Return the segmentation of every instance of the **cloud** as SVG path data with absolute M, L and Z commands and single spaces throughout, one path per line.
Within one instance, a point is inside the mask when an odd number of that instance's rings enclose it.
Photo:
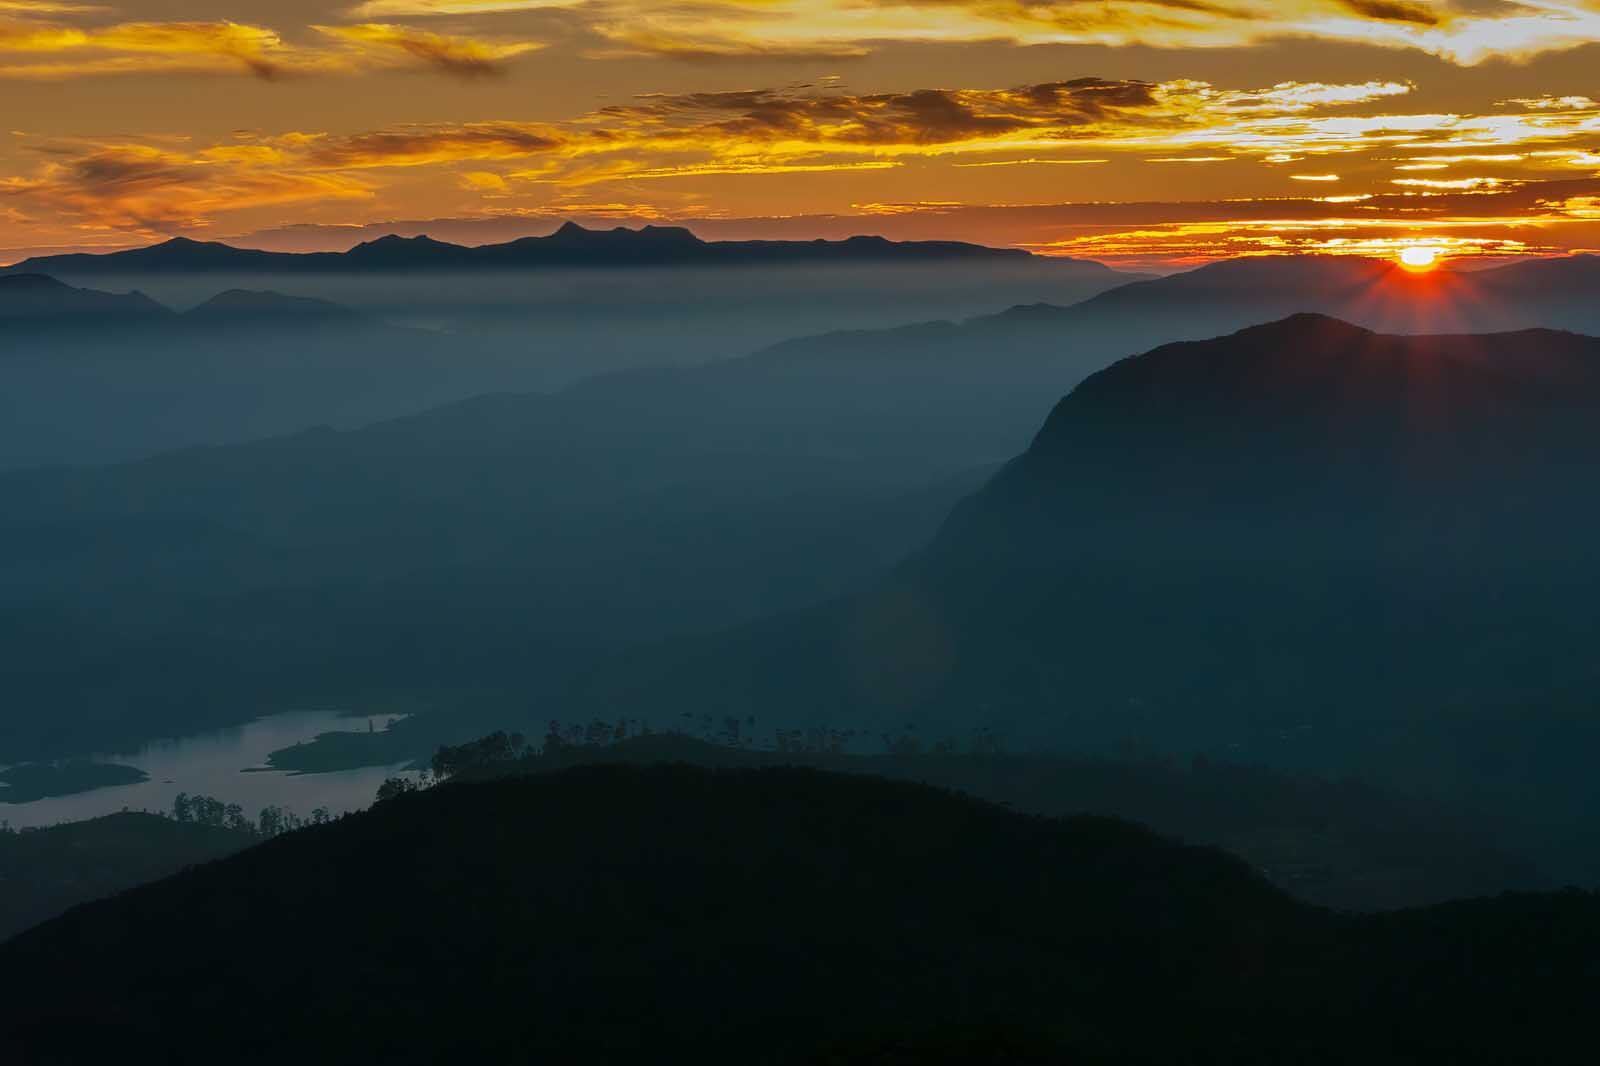
M 0 15 L 51 15 L 92 13 L 106 10 L 103 6 L 81 4 L 51 0 L 0 0 Z
M 865 229 L 902 240 L 938 238 L 1012 243 L 1040 253 L 1094 258 L 1129 266 L 1188 266 L 1223 257 L 1290 253 L 1387 256 L 1406 244 L 1423 243 L 1448 249 L 1453 257 L 1552 254 L 1594 246 L 1600 235 L 1600 178 L 1579 181 L 1534 182 L 1487 191 L 1441 191 L 1422 196 L 1409 192 L 1252 200 L 1008 205 L 914 203 L 858 205 L 867 218 L 708 221 L 694 226 L 704 237 L 732 239 L 812 233 L 831 237 Z
M 347 26 L 317 26 L 311 27 L 323 34 L 364 48 L 389 49 L 412 57 L 431 67 L 453 75 L 475 77 L 502 73 L 504 61 L 544 47 L 539 43 L 522 41 L 504 42 L 484 41 L 444 35 L 392 24 L 367 23 Z
M 950 44 L 1005 41 L 1020 45 L 1066 44 L 1180 49 L 1245 47 L 1280 40 L 1313 40 L 1424 52 L 1457 64 L 1472 65 L 1493 58 L 1523 59 L 1600 42 L 1600 0 L 689 0 L 361 0 L 343 11 L 351 24 L 326 23 L 315 28 L 346 43 L 408 56 L 418 64 L 456 74 L 482 73 L 534 46 L 530 43 L 439 36 L 410 26 L 405 20 L 449 17 L 456 24 L 509 13 L 565 10 L 568 19 L 602 42 L 587 53 L 600 57 L 649 56 L 690 61 L 847 59 L 866 55 L 884 43 Z M 95 61 L 97 71 L 208 69 L 197 54 L 263 71 L 361 67 L 350 55 L 327 54 L 313 45 L 289 43 L 275 39 L 233 52 L 183 49 L 188 61 L 107 62 Z M 0 16 L 70 37 L 75 32 L 49 20 L 102 10 L 67 0 L 0 0 Z M 74 31 L 89 40 L 118 27 Z M 175 27 L 232 25 L 227 23 L 170 23 Z M 74 48 L 98 47 L 81 38 Z
M 486 196 L 495 197 L 510 196 L 512 189 L 503 176 L 492 172 L 470 171 L 462 174 L 460 180 L 463 188 Z
M 766 60 L 800 62 L 861 59 L 872 53 L 867 44 L 848 42 L 781 42 L 738 34 L 704 34 L 688 36 L 654 28 L 646 21 L 625 20 L 600 22 L 595 28 L 613 47 L 589 50 L 590 57 L 606 59 L 648 56 L 705 63 L 739 60 Z
M 72 63 L 0 64 L 0 78 L 67 77 L 75 66 L 92 73 L 154 71 L 210 72 L 242 69 L 263 77 L 277 76 L 293 59 L 293 53 L 273 30 L 229 22 L 131 22 L 86 29 L 26 21 L 0 25 L 0 52 L 27 55 L 72 54 Z
M 801 55 L 851 55 L 887 42 L 953 43 L 1004 40 L 1021 45 L 1060 44 L 1170 48 L 1235 48 L 1288 39 L 1310 39 L 1426 52 L 1458 64 L 1472 65 L 1494 57 L 1521 59 L 1600 41 L 1600 6 L 1592 0 L 1525 0 L 1485 3 L 1474 0 L 1007 0 L 704 0 L 688 4 L 662 0 L 596 0 L 579 8 L 593 30 L 616 46 L 609 54 L 644 54 L 691 59 Z M 446 0 L 373 0 L 355 9 L 366 16 L 378 13 L 417 15 L 535 9 L 553 5 L 541 2 L 482 5 Z
M 217 214 L 251 208 L 372 197 L 372 188 L 345 175 L 306 173 L 196 157 L 146 144 L 120 143 L 85 147 L 55 146 L 47 151 L 64 158 L 48 162 L 34 176 L 0 179 L 0 202 L 9 200 L 45 210 L 84 229 L 166 232 L 206 226 Z
M 449 163 L 515 160 L 550 152 L 564 144 L 565 134 L 548 126 L 513 122 L 485 122 L 443 126 L 405 126 L 344 136 L 294 134 L 282 141 L 300 163 L 323 169 L 359 169 L 420 166 Z
M 352 8 L 350 14 L 357 18 L 395 17 L 456 16 L 513 12 L 572 6 L 576 6 L 584 0 L 366 0 Z
M 1095 129 L 1165 119 L 1171 114 L 1161 87 L 1151 83 L 1084 78 L 1002 90 L 924 89 L 892 93 L 858 94 L 758 90 L 648 96 L 633 104 L 609 106 L 594 114 L 592 123 L 645 143 L 774 148 L 784 151 L 823 149 L 909 151 L 1032 134 L 1055 140 L 1084 135 Z
M 0 20 L 0 80 L 61 80 L 78 77 L 160 73 L 205 74 L 247 73 L 267 79 L 293 75 L 346 74 L 411 66 L 465 77 L 496 73 L 505 61 L 542 47 L 534 42 L 473 39 L 379 24 L 316 28 L 327 43 L 292 43 L 270 28 L 227 21 L 199 22 L 127 22 L 85 27 L 33 19 Z M 24 57 L 24 62 L 6 61 L 7 55 Z
M 1409 2 L 1405 0 L 1341 0 L 1344 6 L 1354 13 L 1374 20 L 1409 23 L 1430 27 L 1440 25 L 1442 17 L 1439 11 L 1425 4 Z
M 829 184 L 829 195 L 887 200 L 884 173 L 901 171 L 894 184 L 924 195 L 903 213 L 924 220 L 948 209 L 923 202 L 969 192 L 993 174 L 991 187 L 1015 195 L 1058 195 L 1083 172 L 1150 188 L 1162 180 L 1144 163 L 1184 163 L 1184 189 L 1233 196 L 1221 217 L 1170 214 L 1129 224 L 1116 203 L 1090 204 L 1095 229 L 1077 233 L 1052 222 L 1034 231 L 964 231 L 962 238 L 1031 243 L 1067 253 L 1135 258 L 1226 251 L 1225 220 L 1249 222 L 1251 248 L 1280 240 L 1306 248 L 1293 225 L 1314 220 L 1315 241 L 1343 241 L 1343 225 L 1474 229 L 1474 217 L 1493 218 L 1496 226 L 1590 226 L 1592 217 L 1550 206 L 1595 195 L 1600 102 L 1574 96 L 1555 106 L 1539 98 L 1474 114 L 1400 110 L 1413 87 L 1399 82 L 1290 82 L 1258 88 L 1230 88 L 1194 80 L 1071 78 L 1003 88 L 926 87 L 895 92 L 851 92 L 838 85 L 645 95 L 564 120 L 400 124 L 357 132 L 242 133 L 210 144 L 167 139 L 68 142 L 22 137 L 15 151 L 33 154 L 38 166 L 0 181 L 0 209 L 66 221 L 29 243 L 65 243 L 61 229 L 156 233 L 214 225 L 264 205 L 380 202 L 413 212 L 418 195 L 460 213 L 538 211 L 581 190 L 586 202 L 655 202 L 659 213 L 737 185 L 811 174 L 859 174 L 860 181 Z M 1495 248 L 1517 239 L 1534 248 L 1551 237 L 1497 231 Z M 1341 195 L 1307 198 L 1307 183 L 1334 182 Z

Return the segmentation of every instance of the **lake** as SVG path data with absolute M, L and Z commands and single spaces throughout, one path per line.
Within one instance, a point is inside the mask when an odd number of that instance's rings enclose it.
M 330 710 L 275 714 L 235 728 L 150 744 L 137 752 L 94 755 L 95 761 L 133 766 L 150 775 L 147 781 L 19 804 L 0 803 L 0 818 L 18 829 L 87 819 L 128 809 L 168 812 L 177 793 L 201 794 L 241 805 L 253 820 L 266 805 L 286 807 L 303 817 L 319 806 L 336 814 L 369 806 L 384 778 L 401 775 L 400 764 L 320 774 L 298 774 L 264 769 L 268 754 L 328 732 L 366 732 L 370 728 L 381 732 L 404 715 L 347 716 Z

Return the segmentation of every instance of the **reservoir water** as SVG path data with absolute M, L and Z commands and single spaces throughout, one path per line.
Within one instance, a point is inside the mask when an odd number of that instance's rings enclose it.
M 177 793 L 210 795 L 227 803 L 239 803 L 253 820 L 266 805 L 283 806 L 304 817 L 317 807 L 326 807 L 333 815 L 369 806 L 384 778 L 400 774 L 399 764 L 320 774 L 293 774 L 264 768 L 270 752 L 312 739 L 321 733 L 381 731 L 402 715 L 348 717 L 332 710 L 275 714 L 235 728 L 151 744 L 136 752 L 98 755 L 93 760 L 137 767 L 149 775 L 148 781 L 18 804 L 0 802 L 0 821 L 7 821 L 15 828 L 37 827 L 91 818 L 124 810 L 168 812 Z

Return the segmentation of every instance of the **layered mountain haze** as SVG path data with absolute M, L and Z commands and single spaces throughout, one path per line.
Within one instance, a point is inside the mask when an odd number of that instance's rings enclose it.
M 732 715 L 749 706 L 818 723 L 897 729 L 911 723 L 934 737 L 982 724 L 1019 743 L 1105 752 L 1134 749 L 1209 754 L 1334 772 L 1352 769 L 1417 787 L 1515 806 L 1569 848 L 1573 814 L 1595 800 L 1584 753 L 1600 742 L 1588 695 L 1595 683 L 1593 595 L 1600 586 L 1600 512 L 1583 488 L 1600 452 L 1593 414 L 1600 399 L 1600 340 L 1547 330 L 1480 337 L 1386 337 L 1319 316 L 1300 316 L 1218 340 L 1165 347 L 1092 376 L 1057 407 L 1027 452 L 957 510 L 934 543 L 873 589 L 836 605 L 610 665 L 576 695 L 575 713 L 602 706 Z M 1592 875 L 1598 857 L 1584 849 L 1563 856 Z
M 397 327 L 324 301 L 241 290 L 222 293 L 180 314 L 136 292 L 125 296 L 75 287 L 37 275 L 14 275 L 0 281 L 0 439 L 0 469 L 127 460 L 171 449 L 264 437 L 322 424 L 355 426 L 398 413 L 462 398 L 476 391 L 457 354 L 434 333 Z
M 270 325 L 300 324 L 321 321 L 350 321 L 359 317 L 356 312 L 331 302 L 303 297 L 287 296 L 273 292 L 233 289 L 221 293 L 189 311 L 185 316 L 191 321 L 210 322 L 233 327 L 252 322 Z
M 521 387 L 552 387 L 608 369 L 701 362 L 739 355 L 781 340 L 843 327 L 888 327 L 941 316 L 994 313 L 1019 302 L 1042 300 L 1065 305 L 1147 275 L 1120 273 L 1093 261 L 1031 255 L 1021 250 L 942 241 L 891 241 L 873 236 L 807 241 L 705 241 L 679 227 L 587 229 L 569 222 L 547 236 L 466 247 L 419 236 L 385 236 L 337 253 L 278 254 L 179 237 L 154 246 L 113 253 L 32 258 L 0 273 L 44 273 L 76 285 L 115 289 L 141 288 L 174 307 L 196 305 L 223 288 L 278 291 L 294 296 L 328 299 L 395 322 L 449 332 L 453 343 L 484 358 L 515 349 L 521 364 Z M 502 368 L 501 388 L 513 385 Z
M 1600 967 L 1600 552 L 1600 0 L 289 0 L 0 0 L 0 222 L 0 1064 L 576 1062 L 777 1066 L 1588 1066 Z
M 419 238 L 382 238 L 342 254 L 279 255 L 181 239 L 129 252 L 35 260 L 0 276 L 0 314 L 28 312 L 33 328 L 0 334 L 0 385 L 22 421 L 0 425 L 0 467 L 121 460 L 182 446 L 230 443 L 324 425 L 347 428 L 489 393 L 547 391 L 618 369 L 704 363 L 740 356 L 777 341 L 843 325 L 899 325 L 936 315 L 998 311 L 1022 296 L 1069 303 L 1134 278 L 1091 263 L 1044 259 L 1013 250 L 934 242 L 895 243 L 867 237 L 835 242 L 702 242 L 683 229 L 590 231 L 569 224 L 548 237 L 470 248 Z M 129 332 L 95 333 L 86 324 L 110 322 L 113 310 Z M 141 292 L 189 310 L 174 316 Z M 43 268 L 59 279 L 46 300 Z M 27 412 L 52 412 L 47 424 Z M 140 290 L 120 297 L 102 290 Z
M 562 394 L 490 397 L 353 432 L 315 431 L 251 445 L 192 450 L 121 467 L 16 473 L 0 478 L 13 505 L 1 521 L 7 630 L 21 643 L 13 690 L 62 710 L 61 716 L 19 718 L 8 732 L 11 757 L 69 753 L 83 729 L 122 742 L 245 719 L 286 702 L 395 700 L 409 706 L 524 703 L 529 686 L 572 664 L 574 651 L 728 624 L 841 593 L 929 537 L 950 507 L 1014 448 L 1036 399 L 1020 388 L 993 388 L 987 404 L 969 405 L 976 378 L 918 384 L 919 404 L 904 403 L 906 383 L 773 368 L 754 361 L 692 371 L 652 371 L 600 379 Z
M 315 699 L 440 710 L 422 737 L 520 716 L 626 714 L 671 723 L 683 713 L 959 735 L 981 725 L 1019 742 L 1090 751 L 1200 752 L 1328 771 L 1352 768 L 1454 795 L 1495 796 L 1537 774 L 1575 801 L 1584 786 L 1571 757 L 1587 745 L 1584 589 L 1598 576 L 1589 547 L 1598 518 L 1579 488 L 1595 453 L 1596 340 L 1547 330 L 1485 337 L 1390 337 L 1311 315 L 1212 341 L 1164 348 L 1096 374 L 1044 419 L 1052 386 L 1074 371 L 1021 346 L 995 345 L 986 361 L 893 349 L 829 359 L 796 345 L 717 367 L 605 377 L 556 396 L 494 397 L 353 433 L 323 432 L 97 470 L 9 476 L 8 629 L 23 655 L 17 690 L 57 713 L 13 732 L 19 755 L 68 753 L 83 730 L 132 740 Z M 692 634 L 842 595 L 919 547 L 992 461 L 1021 449 L 1041 421 L 1033 446 L 949 520 L 935 544 L 864 594 L 714 638 Z M 677 643 L 608 660 L 621 646 L 671 635 Z M 1490 774 L 1485 758 L 1518 752 Z
M 715 320 L 728 331 L 715 346 L 699 345 L 692 361 L 745 354 L 740 339 L 787 327 L 799 332 L 860 313 L 870 319 L 939 312 L 942 296 L 971 280 L 970 291 L 951 300 L 982 302 L 1011 275 L 986 276 L 989 250 L 957 245 L 961 258 L 943 259 L 945 246 L 883 244 L 924 260 L 908 275 L 874 273 L 855 286 L 858 241 L 825 246 L 845 264 L 796 275 L 786 266 L 601 269 L 594 276 L 633 280 L 574 297 L 571 269 L 553 270 L 544 285 L 564 309 L 547 318 L 515 269 L 494 277 L 448 265 L 420 274 L 406 266 L 413 254 L 496 253 L 527 242 L 475 249 L 390 237 L 330 259 L 398 258 L 395 275 L 307 271 L 248 276 L 219 298 L 213 287 L 180 317 L 136 293 L 125 296 L 55 285 L 48 301 L 35 274 L 2 278 L 14 295 L 5 306 L 30 307 L 31 328 L 0 337 L 8 395 L 18 410 L 55 410 L 50 427 L 19 423 L 0 435 L 0 464 L 12 466 L 131 458 L 182 445 L 224 443 L 329 424 L 343 429 L 483 393 L 550 389 L 624 365 L 680 362 L 696 322 Z M 1020 262 L 1059 302 L 1027 304 L 996 314 L 863 331 L 836 331 L 785 341 L 757 357 L 841 373 L 840 387 L 862 388 L 899 363 L 917 378 L 1033 386 L 1037 393 L 1012 424 L 1007 448 L 970 456 L 972 463 L 996 461 L 1019 449 L 1055 395 L 1122 356 L 1162 343 L 1210 336 L 1305 309 L 1331 314 L 1375 328 L 1415 334 L 1513 329 L 1537 324 L 1600 332 L 1590 291 L 1599 259 L 1579 256 L 1469 273 L 1412 274 L 1391 264 L 1355 259 L 1288 257 L 1226 262 L 1165 278 L 1119 285 L 1074 304 L 1086 291 L 1059 270 L 1083 266 L 1024 257 Z M 211 286 L 227 279 L 200 268 L 233 250 L 200 245 L 194 268 L 149 268 L 121 279 L 142 290 L 177 277 L 179 287 Z M 576 247 L 616 267 L 627 259 L 607 251 L 616 244 L 633 250 L 661 239 L 627 230 L 562 238 L 563 230 L 534 244 Z M 159 248 L 88 259 L 185 264 L 191 247 L 173 242 Z M 199 325 L 221 326 L 253 327 L 223 357 Z M 83 328 L 112 314 L 141 329 L 110 337 Z M 356 298 L 354 313 L 340 314 L 321 294 L 330 288 Z M 157 418 L 132 399 L 153 391 L 167 398 Z M 752 335 L 731 324 L 745 313 L 760 324 Z M 719 249 L 685 236 L 664 243 Z M 315 262 L 331 257 L 289 255 L 285 262 Z M 787 256 L 812 244 L 776 245 Z
M 985 358 L 1002 351 L 1008 360 L 1029 353 L 1079 370 L 1079 378 L 1138 351 L 1179 340 L 1199 340 L 1303 312 L 1324 314 L 1376 330 L 1407 334 L 1469 333 L 1552 327 L 1600 334 L 1600 313 L 1590 296 L 1600 282 L 1600 256 L 1578 256 L 1526 262 L 1484 271 L 1411 273 L 1396 263 L 1355 257 L 1271 256 L 1226 261 L 1156 279 L 1130 282 L 1067 307 L 1049 303 L 1016 306 L 1003 313 L 955 323 L 924 324 L 901 329 L 801 339 L 778 348 L 792 355 L 840 360 L 894 352 L 921 361 Z

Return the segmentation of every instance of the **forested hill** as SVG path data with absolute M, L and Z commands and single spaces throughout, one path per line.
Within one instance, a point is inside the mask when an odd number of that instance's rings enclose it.
M 677 1062 L 1360 1063 L 1364 1066 L 1585 1061 L 1588 1011 L 1600 961 L 1600 901 L 1589 895 L 1523 896 L 1370 919 L 1349 919 L 1295 903 L 1222 853 L 1180 846 L 1118 821 L 1033 818 L 921 786 L 798 770 L 717 771 L 664 766 L 590 768 L 411 794 L 67 915 L 0 947 L 0 1052 L 27 1063 L 83 1063 L 150 1053 L 167 1062 Z

